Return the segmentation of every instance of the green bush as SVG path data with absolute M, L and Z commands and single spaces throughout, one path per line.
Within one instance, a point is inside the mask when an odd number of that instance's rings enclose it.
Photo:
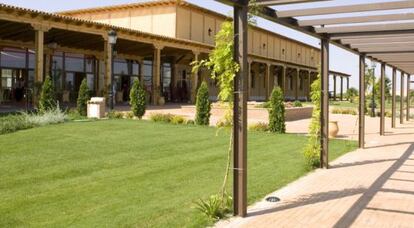
M 108 111 L 107 117 L 110 119 L 123 119 L 124 115 L 122 112 L 114 111 L 110 111 L 109 113 Z
M 125 118 L 129 119 L 133 119 L 135 116 L 133 112 L 128 112 L 126 113 L 125 114 Z
M 333 114 L 338 114 L 353 115 L 357 115 L 357 111 L 355 109 L 347 108 L 348 109 L 344 108 L 346 109 L 342 108 L 334 108 L 332 111 Z
M 282 91 L 280 87 L 276 87 L 272 92 L 270 100 L 270 107 L 268 111 L 269 113 L 269 130 L 270 132 L 279 133 L 286 133 L 285 115 L 284 96 Z
M 210 115 L 211 108 L 211 104 L 209 100 L 208 86 L 206 82 L 204 81 L 203 81 L 198 91 L 196 101 L 196 114 L 195 123 L 198 125 L 209 125 L 209 121 L 211 114 Z
M 210 196 L 207 200 L 200 199 L 196 204 L 196 208 L 201 212 L 214 221 L 216 221 L 223 218 L 228 214 L 231 212 L 233 198 L 229 196 L 226 194 L 222 200 L 222 197 L 218 195 L 214 195 Z
M 42 86 L 39 102 L 39 112 L 43 113 L 47 111 L 55 109 L 57 107 L 57 103 L 56 101 L 54 87 L 52 82 L 49 76 L 47 76 Z
M 170 114 L 154 113 L 150 115 L 150 120 L 154 122 L 159 122 L 170 123 L 172 120 L 174 116 L 175 115 Z
M 314 106 L 311 121 L 309 128 L 309 136 L 307 144 L 304 149 L 304 154 L 305 160 L 307 165 L 309 169 L 315 168 L 320 166 L 320 152 L 321 148 L 320 141 L 320 133 L 321 129 L 320 124 L 320 118 L 321 112 L 320 108 L 321 100 L 321 83 L 320 74 L 318 74 L 318 78 L 312 83 L 311 88 L 311 99 Z
M 189 125 L 194 125 L 195 123 L 195 121 L 190 119 L 186 121 L 186 124 Z
M 40 126 L 65 122 L 68 118 L 66 114 L 61 111 L 59 107 L 54 108 L 56 109 L 48 110 L 42 113 L 24 113 L 16 114 L 5 116 L 0 118 L 0 134 L 5 134 L 14 132 L 35 127 Z
M 176 115 L 174 115 L 171 119 L 171 123 L 174 124 L 185 124 L 186 122 L 184 117 Z
M 146 93 L 139 81 L 140 80 L 135 80 L 133 84 L 132 88 L 130 92 L 130 101 L 131 109 L 134 115 L 140 119 L 144 116 L 146 109 Z
M 77 109 L 78 113 L 82 116 L 86 116 L 87 114 L 87 103 L 90 99 L 90 91 L 87 84 L 87 80 L 85 77 L 82 81 L 81 86 L 80 84 L 79 92 L 77 100 Z
M 293 107 L 303 107 L 302 103 L 300 101 L 296 100 L 293 104 Z
M 267 123 L 259 122 L 260 123 L 256 123 L 249 126 L 249 130 L 254 131 L 268 132 L 269 130 L 269 125 Z

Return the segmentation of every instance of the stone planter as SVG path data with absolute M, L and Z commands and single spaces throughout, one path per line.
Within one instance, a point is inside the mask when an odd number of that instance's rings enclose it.
M 336 138 L 336 135 L 337 137 L 339 131 L 338 122 L 336 121 L 329 121 L 329 138 Z
M 285 111 L 285 120 L 288 121 L 294 121 L 298 120 L 311 118 L 312 116 L 313 107 L 296 107 L 292 108 L 286 108 Z

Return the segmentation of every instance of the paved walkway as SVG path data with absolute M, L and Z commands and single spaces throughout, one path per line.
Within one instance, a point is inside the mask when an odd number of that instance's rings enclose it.
M 330 164 L 332 169 L 326 170 L 319 169 L 306 176 L 269 195 L 278 197 L 282 200 L 277 203 L 262 201 L 248 208 L 248 218 L 235 218 L 217 223 L 217 227 L 348 227 L 414 227 L 414 122 L 410 122 L 403 125 L 398 125 L 396 129 L 391 129 L 387 119 L 387 135 L 383 136 L 378 136 L 379 119 L 367 118 L 367 148 L 346 154 Z M 356 117 L 350 116 L 333 115 L 332 118 L 338 118 L 340 129 L 342 125 L 344 134 L 350 137 L 356 136 L 351 131 L 352 120 L 357 121 Z M 300 121 L 294 124 L 300 125 Z

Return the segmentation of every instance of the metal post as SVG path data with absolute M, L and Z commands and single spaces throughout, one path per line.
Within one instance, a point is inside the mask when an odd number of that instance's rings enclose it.
M 365 144 L 365 55 L 360 55 L 359 68 L 360 72 L 359 73 L 359 148 L 364 148 Z
M 381 109 L 380 114 L 380 135 L 385 135 L 385 67 L 386 67 L 385 63 L 382 63 L 381 66 L 381 71 L 380 96 Z
M 329 88 L 329 39 L 322 39 L 321 42 L 321 114 L 320 118 L 321 124 L 321 156 L 320 154 L 321 162 L 321 168 L 329 168 L 329 162 L 328 155 L 329 149 L 328 144 L 329 140 L 328 136 L 329 128 L 328 124 L 329 122 L 329 92 L 328 94 Z
M 410 80 L 410 76 L 408 73 L 407 78 L 407 87 L 406 104 L 406 121 L 410 121 L 410 82 L 411 84 Z
M 400 94 L 400 124 L 403 124 L 404 122 L 404 74 L 406 73 L 402 72 L 401 73 Z
M 392 74 L 392 128 L 395 128 L 396 126 L 396 69 L 394 66 Z
M 234 59 L 240 66 L 240 70 L 236 75 L 234 81 L 234 89 L 235 93 L 234 100 L 234 122 L 233 131 L 234 137 L 233 150 L 234 154 L 233 171 L 233 188 L 234 210 L 234 215 L 244 217 L 247 215 L 247 102 L 248 80 L 249 70 L 247 56 L 248 56 L 247 49 L 247 37 L 248 22 L 247 18 L 248 10 L 248 1 L 244 0 L 242 5 L 234 5 Z
M 349 91 L 349 77 L 345 78 L 347 79 L 347 94 Z M 348 99 L 349 100 L 350 100 L 349 96 Z
M 375 65 L 374 66 L 372 69 L 371 67 L 373 79 L 372 80 L 372 89 L 371 106 L 371 117 L 376 117 L 375 108 L 376 110 L 375 94 Z

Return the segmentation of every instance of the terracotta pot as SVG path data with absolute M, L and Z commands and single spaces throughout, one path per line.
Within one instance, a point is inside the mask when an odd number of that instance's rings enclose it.
M 329 124 L 329 138 L 336 138 L 336 135 L 337 137 L 339 131 L 338 122 L 336 121 L 330 121 Z

